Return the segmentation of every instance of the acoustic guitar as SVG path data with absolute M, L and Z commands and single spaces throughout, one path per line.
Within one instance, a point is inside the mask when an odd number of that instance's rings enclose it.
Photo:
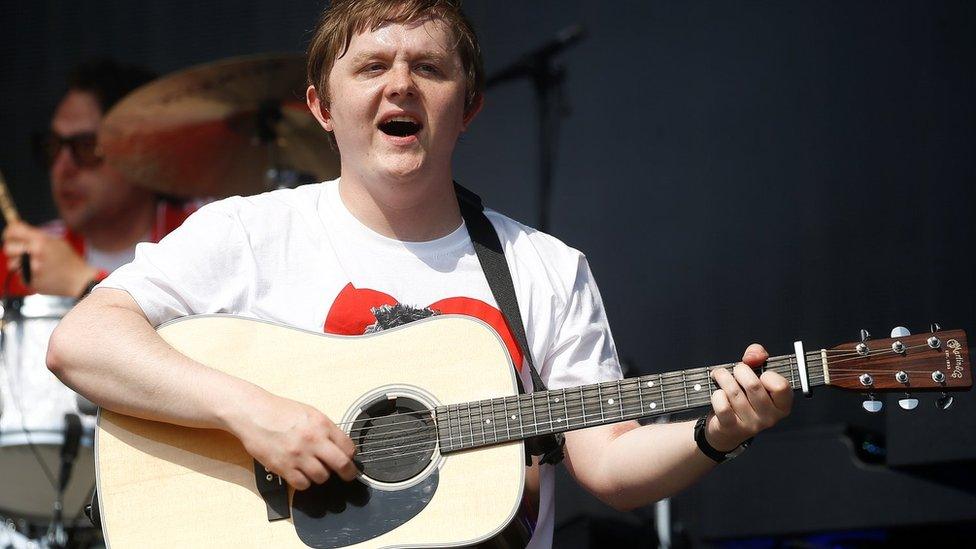
M 254 461 L 237 439 L 224 431 L 193 429 L 100 411 L 96 444 L 98 493 L 103 530 L 109 547 L 242 547 L 311 548 L 448 547 L 475 545 L 494 538 L 511 522 L 521 501 L 525 471 L 524 438 L 709 406 L 713 385 L 709 370 L 732 364 L 690 369 L 518 396 L 514 369 L 503 342 L 487 324 L 467 316 L 440 315 L 376 334 L 351 337 L 309 332 L 267 322 L 224 315 L 204 315 L 177 320 L 160 327 L 159 334 L 180 352 L 203 364 L 250 381 L 275 394 L 313 405 L 347 431 L 357 446 L 356 462 L 362 474 L 352 483 L 336 479 L 304 491 L 295 491 Z M 781 373 L 795 389 L 810 394 L 815 387 L 826 386 L 869 393 L 866 408 L 873 410 L 880 392 L 940 392 L 940 405 L 949 406 L 952 391 L 971 388 L 972 383 L 965 332 L 936 330 L 932 333 L 849 343 L 828 349 L 807 350 L 797 341 L 794 353 L 770 358 L 763 368 Z M 909 394 L 900 403 L 913 408 L 919 402 Z

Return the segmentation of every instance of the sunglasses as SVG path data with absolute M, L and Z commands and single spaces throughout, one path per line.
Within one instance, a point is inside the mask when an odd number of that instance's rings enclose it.
M 97 134 L 93 132 L 80 133 L 69 136 L 62 136 L 54 132 L 37 133 L 33 137 L 33 148 L 38 161 L 47 169 L 53 165 L 63 146 L 67 146 L 73 161 L 78 167 L 89 168 L 96 167 L 101 164 L 102 159 L 97 146 Z

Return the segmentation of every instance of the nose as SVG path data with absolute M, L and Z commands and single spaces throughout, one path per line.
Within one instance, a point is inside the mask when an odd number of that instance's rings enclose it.
M 389 72 L 389 81 L 387 85 L 386 96 L 391 99 L 396 98 L 404 99 L 402 98 L 413 97 L 416 95 L 416 88 L 412 73 L 409 66 L 404 63 L 397 63 Z
M 56 181 L 63 181 L 72 177 L 77 173 L 78 167 L 68 147 L 64 145 L 58 152 L 54 159 L 50 169 L 51 178 Z

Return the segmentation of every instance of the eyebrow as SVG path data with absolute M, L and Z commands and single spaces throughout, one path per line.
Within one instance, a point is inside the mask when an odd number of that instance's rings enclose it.
M 350 64 L 357 65 L 376 58 L 381 58 L 385 57 L 384 53 L 379 50 L 375 50 L 371 51 L 364 51 L 357 54 L 350 59 Z M 416 59 L 430 59 L 440 61 L 446 61 L 449 56 L 445 55 L 445 52 L 439 52 L 435 50 L 427 50 L 419 53 L 416 57 Z

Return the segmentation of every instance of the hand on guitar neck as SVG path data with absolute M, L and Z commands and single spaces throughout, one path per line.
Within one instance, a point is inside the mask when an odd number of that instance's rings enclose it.
M 758 377 L 752 369 L 762 366 L 770 356 L 760 344 L 752 344 L 746 349 L 741 362 L 735 365 L 732 372 L 723 368 L 717 368 L 712 371 L 712 377 L 721 390 L 714 391 L 711 396 L 713 412 L 706 426 L 706 438 L 713 448 L 723 452 L 731 451 L 761 431 L 769 428 L 788 415 L 792 406 L 793 392 L 788 381 L 775 371 L 765 371 Z
M 85 262 L 66 240 L 51 235 L 42 230 L 22 222 L 15 222 L 7 226 L 3 233 L 3 250 L 7 260 L 6 269 L 10 272 L 20 273 L 22 268 L 21 261 L 25 253 L 29 256 L 31 277 L 29 287 L 40 294 L 78 297 L 86 287 L 98 274 L 98 270 Z

